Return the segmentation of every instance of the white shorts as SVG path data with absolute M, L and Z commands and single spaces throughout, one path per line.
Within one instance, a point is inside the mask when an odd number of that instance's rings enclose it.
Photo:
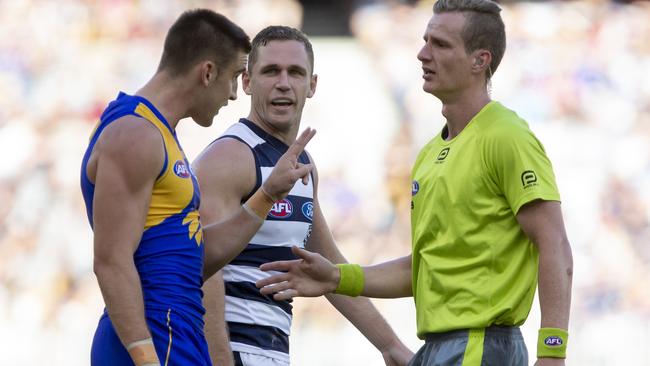
M 235 366 L 289 366 L 289 363 L 282 360 L 277 359 L 255 354 L 247 353 L 243 352 L 233 351 L 233 354 Z

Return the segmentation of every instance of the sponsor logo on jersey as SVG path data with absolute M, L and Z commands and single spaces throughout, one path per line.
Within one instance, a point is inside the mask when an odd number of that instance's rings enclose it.
M 305 217 L 311 221 L 313 217 L 313 202 L 306 202 L 302 205 L 301 210 L 302 212 Z
M 414 196 L 418 193 L 420 186 L 419 188 L 419 183 L 415 180 L 413 180 L 412 183 L 412 196 Z
M 438 153 L 437 160 L 440 161 L 444 160 L 448 155 L 450 148 L 448 147 L 444 148 Z
M 173 167 L 174 174 L 181 178 L 189 178 L 190 176 L 190 171 L 187 165 L 184 160 L 180 160 L 176 161 Z
M 524 188 L 526 189 L 537 185 L 537 177 L 535 172 L 531 170 L 527 170 L 522 173 L 521 177 L 521 181 Z
M 293 206 L 291 202 L 287 199 L 282 199 L 282 200 L 275 202 L 272 207 L 269 213 L 270 216 L 276 218 L 280 218 L 284 219 L 290 217 L 293 212 Z
M 557 336 L 549 336 L 545 338 L 544 343 L 546 346 L 555 347 L 561 346 L 563 343 L 563 339 Z

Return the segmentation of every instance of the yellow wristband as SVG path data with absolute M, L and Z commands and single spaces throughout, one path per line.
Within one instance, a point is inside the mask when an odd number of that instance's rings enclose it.
M 135 365 L 138 366 L 160 365 L 160 363 L 157 355 L 155 349 L 152 339 L 150 338 L 147 339 L 130 343 L 126 348 Z
M 340 278 L 338 286 L 334 293 L 355 297 L 358 296 L 363 292 L 365 281 L 364 273 L 360 265 L 356 264 L 335 264 L 340 270 Z
M 568 339 L 568 333 L 566 330 L 558 328 L 540 328 L 538 333 L 537 354 L 538 358 L 548 357 L 553 358 L 566 358 L 566 350 Z
M 253 214 L 262 220 L 265 220 L 270 210 L 275 202 L 271 196 L 265 191 L 263 187 L 261 187 L 244 203 L 243 207 L 247 212 Z

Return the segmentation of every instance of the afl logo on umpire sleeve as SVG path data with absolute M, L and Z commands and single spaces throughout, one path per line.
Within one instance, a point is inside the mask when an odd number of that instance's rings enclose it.
M 537 177 L 535 172 L 531 170 L 525 170 L 521 175 L 521 180 L 522 186 L 526 189 L 537 185 Z
M 269 212 L 269 214 L 271 217 L 283 219 L 287 218 L 291 216 L 293 212 L 293 206 L 291 202 L 287 199 L 282 199 L 282 200 L 275 202 Z
M 301 210 L 302 212 L 305 217 L 310 221 L 312 221 L 313 217 L 313 202 L 306 202 L 302 205 Z
M 185 178 L 185 179 L 190 177 L 190 172 L 188 167 L 185 162 L 185 161 L 181 160 L 177 160 L 179 161 L 176 161 L 173 167 L 174 174 L 181 178 Z

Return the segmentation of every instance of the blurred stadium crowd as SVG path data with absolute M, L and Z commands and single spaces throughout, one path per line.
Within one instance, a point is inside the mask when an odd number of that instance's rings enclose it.
M 132 93 L 154 73 L 166 29 L 185 8 L 209 7 L 227 15 L 253 35 L 267 24 L 301 25 L 303 6 L 295 0 L 134 1 L 118 0 L 0 0 L 0 156 L 4 156 L 0 180 L 0 365 L 88 365 L 90 341 L 103 304 L 92 269 L 92 235 L 86 219 L 78 182 L 80 161 L 90 133 L 105 104 L 121 90 Z M 492 82 L 493 97 L 524 116 L 545 146 L 555 168 L 575 264 L 568 365 L 650 365 L 650 355 L 650 77 L 650 2 L 623 4 L 604 1 L 561 2 L 506 2 L 503 14 L 508 34 L 508 51 Z M 313 37 L 319 85 L 315 98 L 308 102 L 303 121 L 320 131 L 309 148 L 319 166 L 322 205 L 331 227 L 348 260 L 369 264 L 409 253 L 410 166 L 419 148 L 444 125 L 438 101 L 421 91 L 421 69 L 416 58 L 433 1 L 411 2 L 387 1 L 361 1 L 350 16 L 351 37 Z M 292 353 L 295 365 L 381 365 L 381 356 L 337 314 L 321 300 L 297 300 Z M 247 97 L 241 96 L 220 114 L 208 132 L 185 121 L 178 135 L 191 159 L 228 125 L 247 113 Z M 410 299 L 376 302 L 414 351 L 420 343 L 414 336 L 414 310 Z M 524 331 L 532 355 L 539 317 L 536 304 Z

